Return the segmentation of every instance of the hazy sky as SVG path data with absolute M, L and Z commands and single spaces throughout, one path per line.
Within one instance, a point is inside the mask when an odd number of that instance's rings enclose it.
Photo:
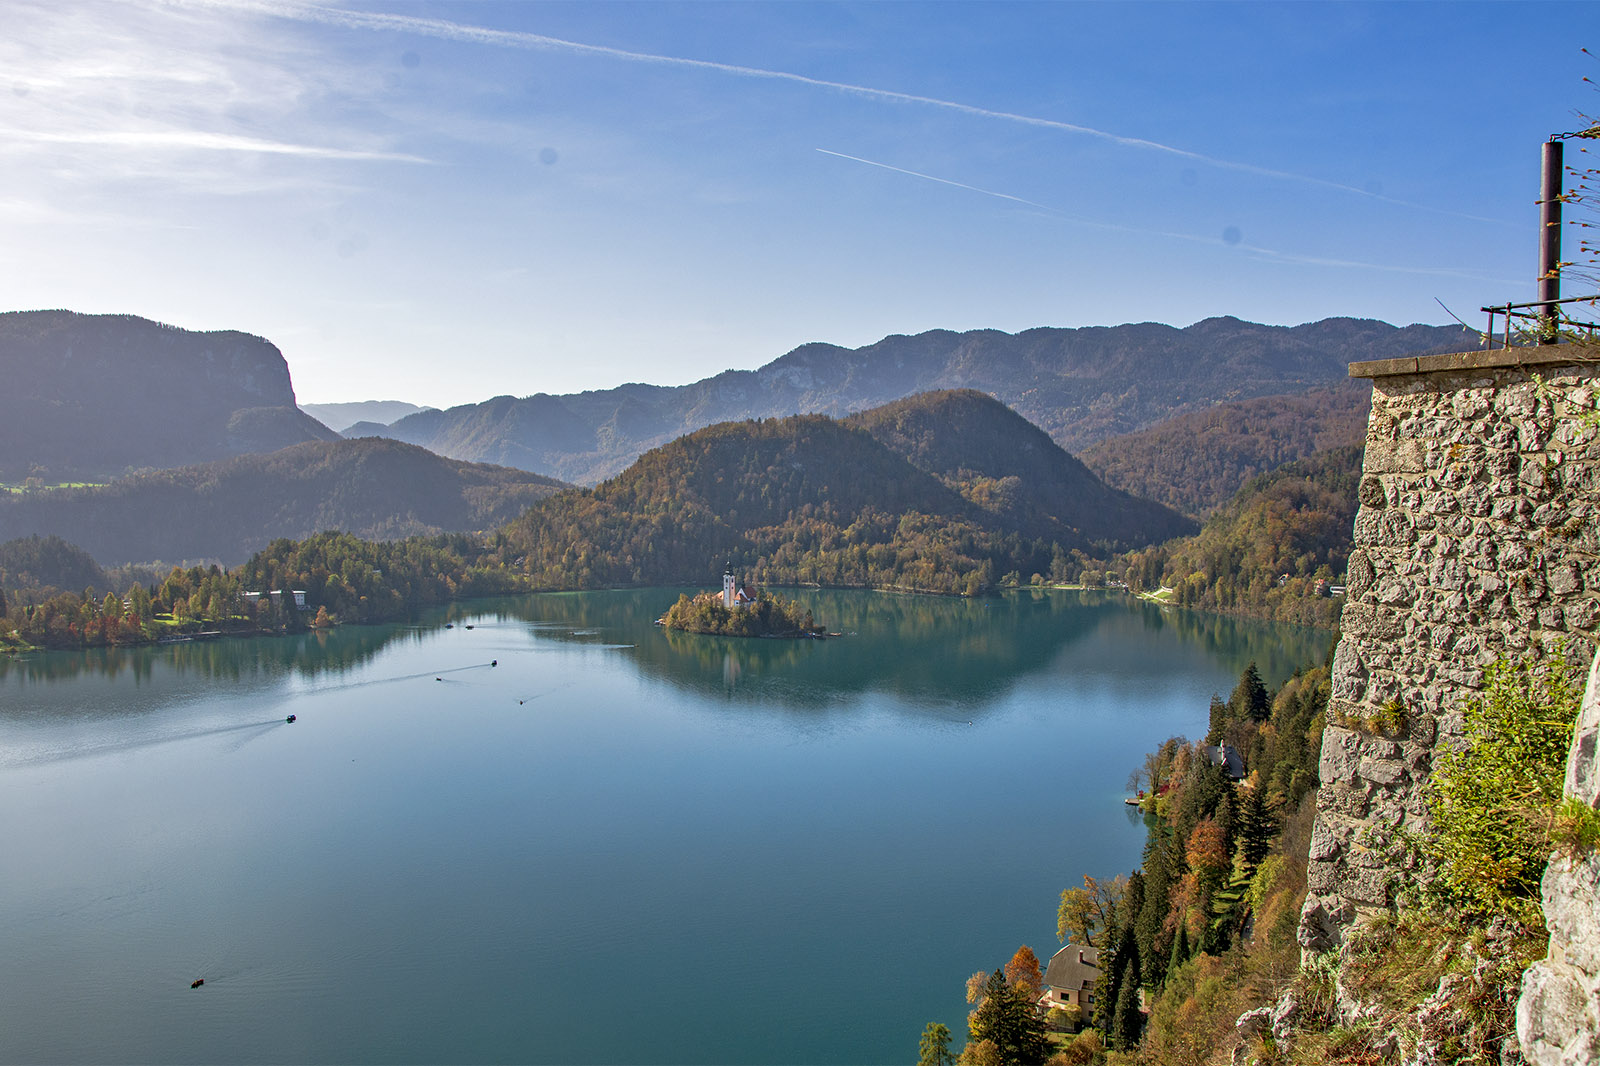
M 921 330 L 1193 322 L 1216 314 L 1287 325 L 1340 314 L 1404 323 L 1449 321 L 1436 298 L 1478 328 L 1482 303 L 1534 297 L 1539 142 L 1600 110 L 1597 64 L 1579 46 L 1600 47 L 1600 4 L 480 3 L 0 2 L 0 308 L 132 313 L 193 329 L 234 328 L 266 336 L 284 350 L 302 403 L 388 398 L 445 406 L 507 393 L 566 392 L 636 381 L 676 385 L 733 367 L 754 368 L 809 340 L 854 346 Z

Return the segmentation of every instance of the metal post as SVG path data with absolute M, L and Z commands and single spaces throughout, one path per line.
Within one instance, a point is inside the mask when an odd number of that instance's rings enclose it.
M 1556 303 L 1560 298 L 1560 258 L 1561 248 L 1562 198 L 1564 187 L 1563 141 L 1554 139 L 1544 143 L 1542 155 L 1541 188 L 1539 287 L 1538 299 L 1541 303 L 1538 334 L 1541 344 L 1556 344 L 1555 320 L 1558 314 Z

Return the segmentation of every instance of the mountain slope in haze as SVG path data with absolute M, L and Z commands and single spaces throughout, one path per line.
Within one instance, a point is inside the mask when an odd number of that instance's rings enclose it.
M 386 400 L 318 404 L 300 403 L 300 409 L 336 432 L 343 434 L 351 427 L 359 424 L 364 425 L 384 426 L 412 414 L 433 409 L 402 401 Z
M 1363 443 L 1371 394 L 1370 382 L 1360 381 L 1289 396 L 1272 396 L 1232 402 L 1176 416 L 1140 432 L 1104 439 L 1080 454 L 1084 464 L 1111 485 L 1191 515 L 1204 516 L 1228 501 L 1249 478 L 1330 448 Z
M 453 457 L 513 465 L 581 483 L 594 483 L 623 469 L 645 450 L 707 425 L 724 421 L 816 412 L 840 417 L 925 391 L 970 387 L 995 396 L 1073 452 L 1111 436 L 1143 429 L 1176 414 L 1249 397 L 1287 393 L 1345 381 L 1349 361 L 1470 348 L 1472 341 L 1459 327 L 1395 326 L 1341 317 L 1289 328 L 1215 317 L 1182 329 L 1152 323 L 1073 329 L 1038 328 L 1013 335 L 993 330 L 893 336 L 856 350 L 820 343 L 807 344 L 754 371 L 730 371 L 684 386 L 623 385 L 618 388 L 560 396 L 503 397 L 405 418 L 387 427 L 362 426 L 358 431 L 405 440 Z
M 16 481 L 35 473 L 48 480 L 110 477 L 135 469 L 196 463 L 252 451 L 271 450 L 310 440 L 331 440 L 337 435 L 297 409 L 288 368 L 280 351 L 264 339 L 235 331 L 193 332 L 126 315 L 83 315 L 64 310 L 0 313 L 0 479 Z
M 1069 528 L 1091 541 L 1130 543 L 1167 539 L 1195 532 L 1197 525 L 1164 506 L 1111 487 L 1031 423 L 995 399 L 974 390 L 945 390 L 920 394 L 845 418 L 846 424 L 860 427 L 919 469 L 935 475 L 974 504 L 1002 515 L 1010 525 L 1031 535 L 1060 536 L 1059 526 Z
M 1118 495 L 1056 448 L 1044 451 L 1039 431 L 989 397 L 936 393 L 846 422 L 816 415 L 716 424 L 651 450 L 621 474 L 592 489 L 563 493 L 542 501 L 502 531 L 495 551 L 545 588 L 705 582 L 730 561 L 758 582 L 912 587 L 932 591 L 977 593 L 1013 571 L 1025 577 L 1064 568 L 1066 555 L 1114 531 L 1093 509 Z M 1131 505 L 1122 516 L 1150 514 L 1153 530 L 1116 527 L 1125 545 L 1149 544 L 1185 520 L 1152 504 L 1146 513 Z M 1004 491 L 975 491 L 976 482 L 1015 479 Z M 958 474 L 947 479 L 912 464 L 901 450 L 925 464 Z M 1041 497 L 1036 506 L 1010 505 L 1031 494 Z M 896 445 L 892 448 L 866 427 L 874 427 Z M 1040 452 L 1020 461 L 1002 455 Z
M 217 462 L 135 475 L 98 488 L 58 489 L 0 496 L 0 540 L 51 533 L 79 545 L 106 566 L 130 561 L 212 559 L 235 565 L 277 537 L 302 538 L 325 529 L 341 529 L 368 539 L 391 539 L 418 534 L 488 529 L 510 520 L 538 500 L 567 486 L 528 472 L 446 459 L 402 442 L 372 439 L 355 441 L 309 442 L 268 454 L 251 454 Z
M 7 540 L 0 544 L 0 590 L 53 588 L 78 593 L 90 588 L 105 590 L 110 588 L 112 583 L 105 572 L 85 550 L 56 536 L 35 536 Z

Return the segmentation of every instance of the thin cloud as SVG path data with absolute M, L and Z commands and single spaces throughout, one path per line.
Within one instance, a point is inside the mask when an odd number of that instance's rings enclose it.
M 41 143 L 143 148 L 193 149 L 210 151 L 273 154 L 338 160 L 430 163 L 428 159 L 410 154 L 335 148 L 265 140 L 235 135 L 184 130 L 146 131 L 104 131 L 58 132 L 0 129 L 0 138 Z
M 1150 229 L 1098 221 L 1072 215 L 1050 206 L 1008 194 L 832 150 L 817 148 L 817 152 L 838 158 L 1028 206 L 1067 222 L 1091 228 L 1160 237 L 1231 249 L 1250 254 L 1256 258 L 1301 265 L 1354 269 L 1478 280 L 1506 284 L 1515 283 L 1460 269 L 1407 267 L 1288 253 L 1249 244 L 1232 244 L 1219 238 L 1190 233 Z
M 419 16 L 354 11 L 299 3 L 275 3 L 270 0 L 172 0 L 180 4 L 249 11 L 280 18 L 347 28 L 388 30 L 448 40 L 514 48 L 557 51 L 634 62 L 678 67 L 810 86 L 868 98 L 932 107 L 967 115 L 1088 136 L 1126 147 L 1150 150 L 1208 166 L 1330 189 L 1380 202 L 1487 223 L 1510 224 L 1505 220 L 1473 215 L 1431 205 L 1397 199 L 1348 184 L 1304 174 L 1224 159 L 1148 139 L 1117 134 L 1085 125 L 993 109 L 928 96 L 809 77 L 790 72 L 587 44 L 525 31 L 500 30 Z

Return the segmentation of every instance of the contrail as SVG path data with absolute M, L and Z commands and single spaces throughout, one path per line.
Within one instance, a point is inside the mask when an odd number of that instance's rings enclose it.
M 1483 222 L 1506 224 L 1504 220 L 1487 218 L 1392 198 L 1352 185 L 1298 173 L 1227 160 L 1143 138 L 1122 135 L 1079 124 L 1003 111 L 927 96 L 815 78 L 789 72 L 593 45 L 524 31 L 497 30 L 428 17 L 353 11 L 292 2 L 278 3 L 267 0 L 171 0 L 181 5 L 215 7 L 249 11 L 291 20 L 358 29 L 389 30 L 442 39 L 515 48 L 560 51 L 640 63 L 664 65 L 812 86 L 868 98 L 933 107 L 968 115 L 1089 136 L 1122 146 L 1151 150 L 1209 166 L 1331 189 L 1391 204 L 1436 212 Z
M 817 152 L 895 172 L 1015 202 L 1057 214 L 1061 213 L 1049 206 L 1015 196 L 895 166 L 818 147 Z
M 1454 269 L 1405 267 L 1287 253 L 1248 244 L 1230 245 L 1226 240 L 1189 233 L 1151 229 L 1093 220 L 1069 214 L 1053 207 L 1012 195 L 824 148 L 816 148 L 819 153 L 1025 205 L 1074 224 L 1092 228 L 1161 237 L 1215 246 L 1235 247 L 1239 251 L 1275 261 L 1305 265 L 1372 270 L 1399 273 L 1472 279 L 1507 284 L 1517 284 L 1468 271 Z

